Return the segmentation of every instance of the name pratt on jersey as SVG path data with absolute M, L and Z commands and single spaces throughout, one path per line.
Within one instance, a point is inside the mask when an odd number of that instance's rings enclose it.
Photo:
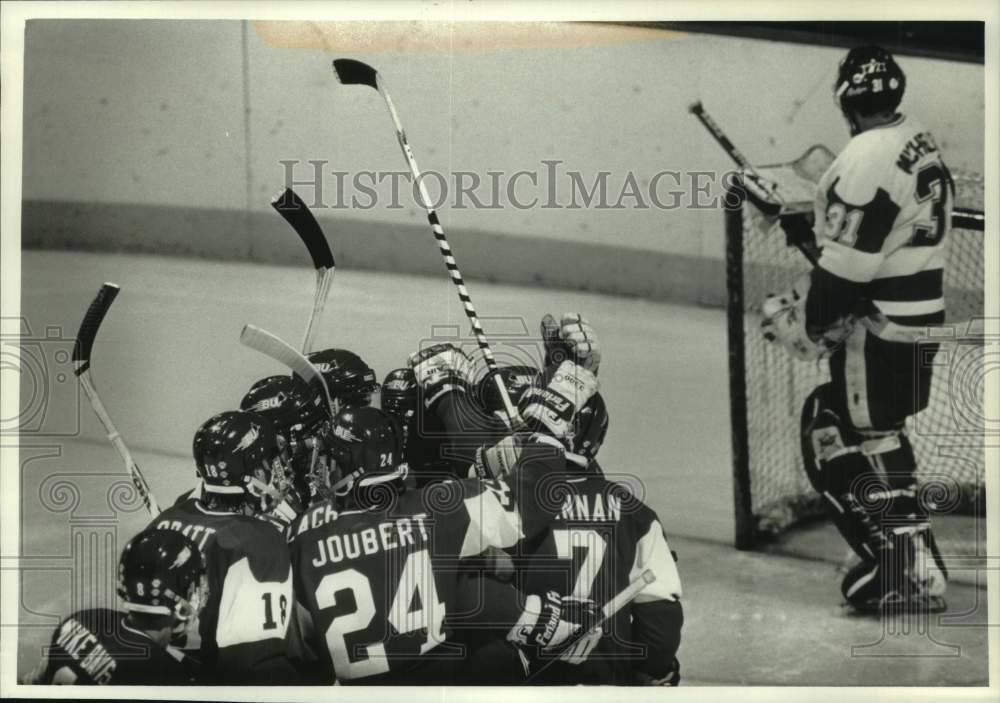
M 204 552 L 207 541 L 216 531 L 214 528 L 210 528 L 203 525 L 190 523 L 186 525 L 180 521 L 163 520 L 156 524 L 156 529 L 169 529 L 181 532 L 182 534 L 198 544 L 200 550 Z
M 932 135 L 928 132 L 920 132 L 907 142 L 903 150 L 900 154 L 896 162 L 896 166 L 906 173 L 911 174 L 914 166 L 918 161 L 926 155 L 938 151 L 938 147 Z
M 420 513 L 411 516 L 388 521 L 380 522 L 377 526 L 346 534 L 334 534 L 315 541 L 317 553 L 312 560 L 312 565 L 318 568 L 330 563 L 335 563 L 377 553 L 414 545 L 418 543 L 424 544 L 429 541 L 429 534 L 425 525 L 426 513 Z
M 109 684 L 116 666 L 116 662 L 92 633 L 84 626 L 74 619 L 70 618 L 62 625 L 57 641 L 58 645 L 78 662 L 80 667 L 98 684 Z

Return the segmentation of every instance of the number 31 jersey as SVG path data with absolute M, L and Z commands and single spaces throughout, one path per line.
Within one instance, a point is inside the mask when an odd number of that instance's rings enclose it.
M 893 122 L 870 129 L 854 136 L 819 181 L 815 205 L 815 229 L 822 251 L 819 266 L 842 279 L 866 285 L 864 298 L 868 301 L 868 318 L 862 320 L 871 331 L 892 341 L 885 321 L 915 327 L 944 321 L 943 274 L 955 187 L 933 136 L 911 117 L 899 115 Z

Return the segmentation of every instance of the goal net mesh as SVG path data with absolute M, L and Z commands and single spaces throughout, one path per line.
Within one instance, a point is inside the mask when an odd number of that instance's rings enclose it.
M 804 518 L 822 514 L 821 505 L 804 472 L 799 441 L 800 412 L 806 397 L 816 386 L 829 380 L 826 362 L 804 362 L 793 359 L 783 348 L 766 342 L 760 332 L 760 305 L 765 295 L 785 289 L 810 266 L 799 251 L 786 245 L 783 232 L 766 221 L 753 206 L 744 202 L 738 211 L 728 213 L 727 237 L 730 305 L 730 356 L 737 503 L 737 542 L 742 530 L 745 539 L 778 534 Z M 983 403 L 983 345 L 974 335 L 984 314 L 983 231 L 970 221 L 968 229 L 952 226 L 944 281 L 948 324 L 941 332 L 939 352 L 932 361 L 934 372 L 929 406 L 906 424 L 917 459 L 917 480 L 924 503 L 935 512 L 984 512 Z M 816 182 L 833 157 L 824 147 L 814 147 L 794 163 L 760 168 L 761 175 L 777 181 L 793 209 L 810 209 Z M 983 177 L 970 173 L 952 173 L 956 181 L 956 209 L 983 210 Z M 969 319 L 980 318 L 977 328 L 969 330 Z M 740 403 L 740 384 L 746 403 Z

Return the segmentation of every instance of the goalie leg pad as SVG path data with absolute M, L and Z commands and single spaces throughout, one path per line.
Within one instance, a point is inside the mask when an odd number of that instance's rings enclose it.
M 823 499 L 829 515 L 844 538 L 862 560 L 874 560 L 884 547 L 880 505 L 871 505 L 867 495 L 872 491 L 885 488 L 871 463 L 864 454 L 857 433 L 843 422 L 834 402 L 833 385 L 828 383 L 818 387 L 809 395 L 804 404 L 801 419 L 801 448 L 806 472 L 811 484 Z

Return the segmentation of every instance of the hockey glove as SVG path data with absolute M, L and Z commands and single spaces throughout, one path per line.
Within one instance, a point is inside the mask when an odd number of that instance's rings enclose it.
M 814 251 L 818 250 L 810 213 L 789 213 L 779 217 L 780 225 L 785 233 L 787 246 L 797 246 L 801 245 Z
M 498 442 L 492 445 L 483 445 L 476 450 L 471 476 L 486 479 L 497 477 L 501 478 L 505 477 L 516 469 L 519 463 L 524 447 L 530 443 L 537 448 L 542 444 L 551 445 L 551 451 L 561 456 L 565 456 L 565 445 L 543 433 L 516 432 L 503 438 Z
M 599 343 L 592 325 L 578 313 L 565 313 L 558 322 L 550 313 L 545 315 L 540 323 L 541 334 L 545 344 L 546 354 L 545 366 L 558 364 L 567 359 L 573 360 L 596 375 L 601 361 L 601 352 Z
M 521 617 L 507 635 L 507 640 L 518 646 L 536 648 L 541 651 L 549 651 L 565 642 L 588 622 L 596 620 L 598 608 L 594 601 L 570 596 L 561 596 L 553 591 L 549 591 L 542 597 L 535 595 L 528 595 Z
M 783 206 L 777 195 L 778 186 L 776 182 L 764 178 L 755 173 L 744 171 L 740 173 L 740 183 L 747 198 L 765 217 L 773 219 L 779 215 Z
M 443 395 L 451 391 L 467 392 L 470 384 L 471 362 L 468 356 L 462 351 L 449 343 L 433 345 L 410 355 L 409 363 L 414 372 L 416 382 L 423 392 L 425 408 L 429 408 Z
M 575 415 L 599 389 L 598 379 L 593 373 L 567 359 L 557 366 L 547 368 L 543 374 L 539 385 L 530 387 L 524 394 L 519 404 L 520 414 L 530 430 L 546 434 L 565 443 L 570 433 Z
M 784 347 L 796 358 L 802 360 L 813 360 L 825 357 L 841 344 L 852 331 L 852 322 L 845 320 L 834 325 L 820 335 L 810 335 L 806 328 L 805 306 L 811 277 L 807 274 L 795 282 L 790 290 L 778 295 L 770 294 L 764 299 L 761 308 L 762 315 L 761 330 L 766 340 Z

